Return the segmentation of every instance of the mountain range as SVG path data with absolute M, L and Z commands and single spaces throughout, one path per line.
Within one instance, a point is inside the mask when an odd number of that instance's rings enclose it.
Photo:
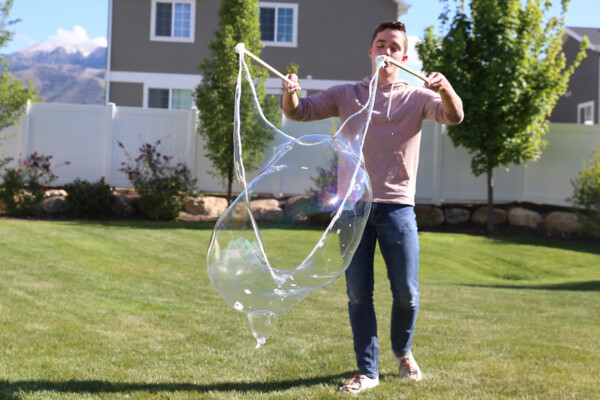
M 42 42 L 20 51 L 9 54 L 4 56 L 8 64 L 8 71 L 17 79 L 24 81 L 30 80 L 39 92 L 38 96 L 46 102 L 84 104 L 104 104 L 105 98 L 105 87 L 106 47 L 102 47 L 91 44 L 73 44 L 57 42 Z

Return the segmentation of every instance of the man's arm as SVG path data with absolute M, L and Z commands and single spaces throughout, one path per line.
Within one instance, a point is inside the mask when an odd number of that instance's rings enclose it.
M 296 110 L 299 104 L 299 100 L 296 92 L 299 88 L 298 80 L 298 76 L 295 74 L 289 74 L 285 76 L 295 84 L 291 84 L 285 81 L 282 81 L 282 86 L 284 89 L 282 97 L 282 105 L 284 112 L 291 112 Z
M 451 122 L 458 124 L 463 120 L 464 116 L 462 101 L 446 77 L 442 74 L 438 72 L 434 72 L 429 75 L 429 82 L 424 85 L 435 92 L 439 93 L 442 100 L 442 107 L 445 113 Z

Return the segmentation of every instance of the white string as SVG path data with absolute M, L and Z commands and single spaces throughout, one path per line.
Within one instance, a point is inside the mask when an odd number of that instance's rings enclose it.
M 235 47 L 239 55 L 239 69 L 235 95 L 234 126 L 234 141 L 235 157 L 234 161 L 238 178 L 244 187 L 245 203 L 261 254 L 274 280 L 280 284 L 290 275 L 279 276 L 269 263 L 261 238 L 258 227 L 250 209 L 250 198 L 248 193 L 242 154 L 240 126 L 240 100 L 242 88 L 241 80 L 244 72 L 252 92 L 257 110 L 263 121 L 276 132 L 288 139 L 288 143 L 297 139 L 280 130 L 267 120 L 260 105 L 254 83 L 248 67 L 244 59 L 245 51 L 242 43 Z M 359 111 L 348 117 L 333 136 L 333 139 L 340 134 L 350 119 L 354 118 L 368 108 L 367 118 L 361 140 L 358 157 L 359 161 L 354 171 L 346 193 L 340 206 L 322 235 L 320 239 L 297 269 L 298 270 L 308 266 L 307 262 L 323 244 L 326 236 L 340 217 L 343 210 L 343 206 L 351 195 L 356 182 L 356 178 L 360 167 L 364 162 L 362 151 L 372 115 L 379 71 L 385 61 L 385 56 L 377 56 L 376 61 L 376 69 L 369 85 L 369 99 Z

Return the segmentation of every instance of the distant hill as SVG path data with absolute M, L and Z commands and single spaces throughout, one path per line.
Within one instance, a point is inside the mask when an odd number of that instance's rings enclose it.
M 42 42 L 20 51 L 4 56 L 9 64 L 8 70 L 16 78 L 23 81 L 31 80 L 35 88 L 39 90 L 39 95 L 46 102 L 84 104 L 103 104 L 105 99 L 105 84 L 106 48 L 93 45 L 77 45 L 55 42 Z

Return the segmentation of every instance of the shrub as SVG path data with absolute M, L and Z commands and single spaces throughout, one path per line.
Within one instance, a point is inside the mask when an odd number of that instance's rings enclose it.
M 52 171 L 50 161 L 53 156 L 45 156 L 34 152 L 27 157 L 24 161 L 20 162 L 16 168 L 6 168 L 2 176 L 3 183 L 0 186 L 0 198 L 5 204 L 7 214 L 13 216 L 33 216 L 37 214 L 45 192 L 44 186 L 48 185 L 58 178 Z
M 148 143 L 142 144 L 139 148 L 139 154 L 134 160 L 125 149 L 123 144 L 119 141 L 119 146 L 124 150 L 129 162 L 123 162 L 120 171 L 126 174 L 128 178 L 140 196 L 140 209 L 147 217 L 157 220 L 172 220 L 178 217 L 189 193 L 193 191 L 196 181 L 188 167 L 182 163 L 172 164 L 172 156 L 162 155 L 157 149 L 160 144 L 160 139 L 153 145 Z
M 589 166 L 583 160 L 583 167 L 577 178 L 571 181 L 574 191 L 573 196 L 567 199 L 577 208 L 585 210 L 586 218 L 584 218 L 584 231 L 597 237 L 600 237 L 600 150 L 594 147 L 592 159 L 590 159 Z
M 116 197 L 111 187 L 105 183 L 104 176 L 97 182 L 93 183 L 83 180 L 76 179 L 73 183 L 65 185 L 64 189 L 68 194 L 66 200 L 69 214 L 75 217 L 95 219 L 107 218 L 112 212 L 112 207 Z

